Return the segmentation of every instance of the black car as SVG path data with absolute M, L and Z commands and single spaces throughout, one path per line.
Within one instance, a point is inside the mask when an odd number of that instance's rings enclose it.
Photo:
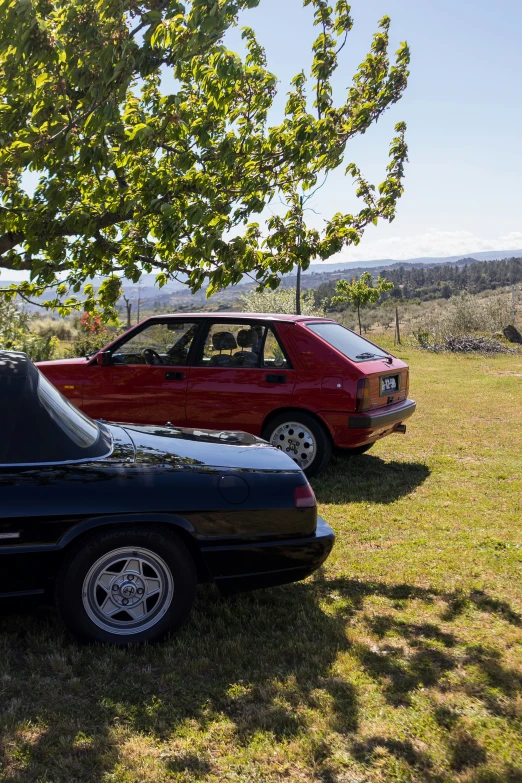
M 330 553 L 334 539 L 333 531 L 317 516 L 315 497 L 302 471 L 288 456 L 258 438 L 244 433 L 111 424 L 88 418 L 63 397 L 36 368 L 23 353 L 0 352 L 0 597 L 54 592 L 57 606 L 66 624 L 78 638 L 123 644 L 156 640 L 178 627 L 191 611 L 197 582 L 215 582 L 224 594 L 301 580 L 319 567 Z

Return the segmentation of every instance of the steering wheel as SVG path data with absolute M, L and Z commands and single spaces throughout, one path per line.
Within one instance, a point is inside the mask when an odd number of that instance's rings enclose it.
M 150 365 L 162 365 L 163 361 L 160 355 L 152 348 L 146 348 L 142 350 L 142 355 L 146 362 Z

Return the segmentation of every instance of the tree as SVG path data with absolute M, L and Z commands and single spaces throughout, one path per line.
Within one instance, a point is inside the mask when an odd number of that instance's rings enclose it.
M 281 273 L 291 270 L 297 259 L 304 267 L 313 256 L 328 257 L 346 244 L 358 242 L 365 226 L 381 217 L 392 219 L 401 185 L 406 149 L 402 123 L 392 146 L 389 173 L 377 199 L 353 163 L 348 168 L 366 205 L 357 216 L 334 215 L 321 235 L 304 230 L 296 185 L 311 190 L 321 175 L 341 165 L 348 140 L 363 132 L 400 98 L 407 82 L 409 50 L 403 43 L 392 66 L 388 58 L 388 17 L 383 18 L 369 53 L 356 73 L 343 105 L 333 106 L 331 78 L 352 23 L 346 0 L 337 0 L 334 14 L 325 0 L 303 0 L 313 7 L 321 32 L 314 45 L 312 72 L 315 112 L 307 109 L 304 72 L 295 77 L 282 123 L 269 127 L 268 114 L 276 89 L 276 77 L 267 69 L 265 55 L 251 28 L 243 31 L 247 54 L 244 60 L 221 44 L 223 36 L 240 12 L 257 5 L 260 0 L 190 0 L 184 4 L 171 0 L 24 0 L 0 0 L 0 268 L 29 271 L 30 280 L 12 287 L 9 294 L 30 297 L 50 288 L 56 292 L 46 303 L 64 313 L 77 306 L 90 313 L 99 303 L 110 309 L 121 292 L 121 277 L 137 282 L 143 273 L 154 273 L 160 286 L 179 274 L 194 292 L 207 283 L 209 295 L 252 274 L 260 286 L 277 287 Z M 250 219 L 281 191 L 292 202 L 288 215 L 271 223 L 269 240 L 263 241 L 262 226 Z M 23 174 L 29 169 L 40 176 L 33 194 L 24 187 Z M 174 79 L 172 93 L 162 91 L 161 74 L 166 69 Z M 92 282 L 95 275 L 106 278 L 96 292 Z
M 132 303 L 128 297 L 123 293 L 122 296 L 123 299 L 125 304 L 126 314 L 126 319 L 127 329 L 130 329 L 131 325 L 131 319 Z
M 332 299 L 332 304 L 340 304 L 349 302 L 356 307 L 357 311 L 360 335 L 362 331 L 360 309 L 368 304 L 373 304 L 377 302 L 383 292 L 393 289 L 394 285 L 379 275 L 375 286 L 373 284 L 373 275 L 369 272 L 364 272 L 358 279 L 354 278 L 349 282 L 343 279 L 337 281 L 336 290 L 336 295 Z
M 380 116 L 379 106 L 392 103 L 399 99 L 406 85 L 409 52 L 406 44 L 401 44 L 395 66 L 390 67 L 388 56 L 388 36 L 390 21 L 387 16 L 381 20 L 378 33 L 374 37 L 370 53 L 357 72 L 345 103 L 336 108 L 333 104 L 331 79 L 338 66 L 338 54 L 344 46 L 352 24 L 348 6 L 343 2 L 337 2 L 334 12 L 325 0 L 304 0 L 304 5 L 313 5 L 315 9 L 314 24 L 320 27 L 320 33 L 313 45 L 314 57 L 312 67 L 314 102 L 314 116 L 308 109 L 305 74 L 301 72 L 293 79 L 286 112 L 307 131 L 315 122 L 319 126 L 327 122 L 344 142 L 324 150 L 322 155 L 289 160 L 290 171 L 296 165 L 293 175 L 279 187 L 280 198 L 289 208 L 283 216 L 275 215 L 268 220 L 268 236 L 259 235 L 258 250 L 262 249 L 269 264 L 285 271 L 297 270 L 296 291 L 296 313 L 300 312 L 301 269 L 306 269 L 314 258 L 325 260 L 346 246 L 359 243 L 366 227 L 382 218 L 391 222 L 394 218 L 397 202 L 403 191 L 402 181 L 408 153 L 404 138 L 406 125 L 399 122 L 395 128 L 397 135 L 392 141 L 387 176 L 378 189 L 366 181 L 355 163 L 348 164 L 346 171 L 356 181 L 356 195 L 364 201 L 364 207 L 355 215 L 338 213 L 326 221 L 322 231 L 305 226 L 306 203 L 325 182 L 328 174 L 342 164 L 347 141 L 367 129 L 368 125 Z M 302 131 L 303 144 L 307 144 L 308 136 Z M 360 96 L 364 94 L 366 101 L 363 109 Z M 317 182 L 322 176 L 324 182 L 317 187 Z
M 247 312 L 270 313 L 281 313 L 292 314 L 296 312 L 296 289 L 280 287 L 274 290 L 268 288 L 261 291 L 251 290 L 238 298 L 242 309 Z M 324 316 L 325 312 L 324 302 L 316 305 L 316 298 L 312 289 L 300 292 L 300 312 L 305 315 Z

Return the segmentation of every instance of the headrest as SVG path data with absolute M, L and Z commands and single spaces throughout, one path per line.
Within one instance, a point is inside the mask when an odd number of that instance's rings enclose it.
M 237 346 L 236 341 L 233 334 L 230 332 L 217 332 L 213 334 L 212 338 L 213 350 L 234 350 Z
M 244 348 L 251 347 L 255 350 L 259 347 L 260 339 L 260 335 L 259 333 L 260 327 L 254 326 L 247 329 L 240 330 L 237 336 L 237 342 L 239 346 Z
M 237 342 L 239 346 L 243 348 L 252 346 L 253 333 L 252 329 L 243 329 L 238 332 L 237 337 Z

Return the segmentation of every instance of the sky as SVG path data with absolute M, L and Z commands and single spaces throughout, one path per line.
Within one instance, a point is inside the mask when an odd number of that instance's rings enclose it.
M 406 121 L 409 153 L 404 192 L 393 224 L 384 222 L 367 230 L 359 247 L 344 249 L 338 259 L 345 261 L 467 254 L 476 250 L 522 250 L 522 48 L 519 37 L 522 26 L 522 3 L 518 0 L 498 0 L 494 3 L 478 0 L 352 0 L 353 25 L 333 83 L 340 101 L 359 63 L 364 59 L 381 16 L 390 15 L 392 52 L 406 39 L 411 49 L 411 74 L 405 96 L 367 133 L 353 141 L 347 149 L 346 162 L 355 161 L 369 180 L 378 185 L 384 178 L 388 149 L 396 122 Z M 303 8 L 301 0 L 261 0 L 259 7 L 242 13 L 239 24 L 251 26 L 267 52 L 268 66 L 281 80 L 273 120 L 279 121 L 291 78 L 303 68 L 309 73 L 311 61 L 311 43 L 317 34 L 310 7 Z M 319 215 L 309 214 L 310 223 L 318 225 L 337 211 L 349 211 L 356 206 L 350 180 L 338 171 L 315 196 L 311 205 Z M 227 33 L 226 44 L 238 53 L 243 52 L 239 29 Z
M 353 261 L 463 255 L 484 250 L 522 250 L 522 47 L 519 40 L 522 27 L 522 2 L 518 0 L 436 0 L 352 0 L 354 24 L 334 78 L 334 97 L 341 103 L 357 67 L 367 54 L 379 19 L 386 14 L 391 17 L 391 51 L 395 51 L 401 41 L 407 40 L 411 50 L 411 73 L 405 94 L 367 133 L 351 141 L 347 149 L 345 163 L 355 161 L 366 178 L 377 186 L 385 177 L 389 146 L 397 121 L 406 121 L 409 151 L 404 194 L 399 202 L 396 219 L 390 224 L 382 221 L 375 227 L 368 228 L 359 246 L 346 248 L 329 261 Z M 312 59 L 311 44 L 317 34 L 311 7 L 302 8 L 302 0 L 261 0 L 258 7 L 241 13 L 238 27 L 227 32 L 225 45 L 242 55 L 244 51 L 240 28 L 244 25 L 252 27 L 267 53 L 268 67 L 279 78 L 278 92 L 270 119 L 275 124 L 281 121 L 291 78 L 303 69 L 308 75 Z M 308 223 L 318 227 L 336 212 L 351 212 L 358 208 L 350 177 L 344 177 L 344 166 L 332 175 L 309 203 Z M 167 74 L 163 83 L 167 92 L 175 87 Z M 3 273 L 11 279 L 25 274 Z

